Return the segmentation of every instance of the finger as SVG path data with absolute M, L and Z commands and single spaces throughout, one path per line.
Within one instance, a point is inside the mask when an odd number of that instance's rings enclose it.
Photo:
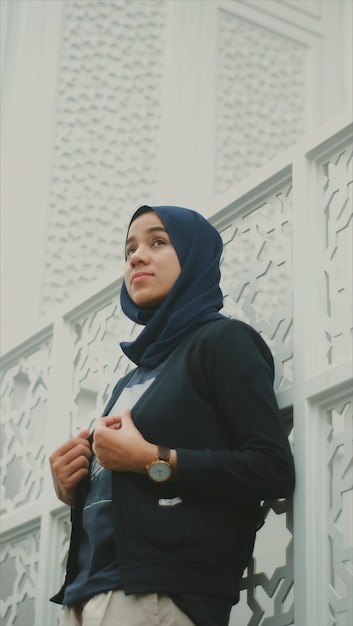
M 77 470 L 77 471 L 72 474 L 64 480 L 60 481 L 65 490 L 69 491 L 76 487 L 79 482 L 85 477 L 87 476 L 89 472 L 88 468 L 83 467 L 78 469 Z
M 121 418 L 126 420 L 127 419 L 132 419 L 131 410 L 128 408 L 126 408 L 122 410 L 121 414 Z
M 86 439 L 88 438 L 90 433 L 89 429 L 86 428 L 79 432 L 79 434 L 74 438 L 81 438 Z
M 97 422 L 97 427 L 100 428 L 98 427 L 120 428 L 121 426 L 121 416 L 107 416 L 100 418 Z
M 83 442 L 81 443 L 76 443 L 68 450 L 63 454 L 56 457 L 57 458 L 53 460 L 54 464 L 56 462 L 64 466 L 68 466 L 73 461 L 81 457 L 88 460 L 91 456 L 92 452 L 90 447 L 88 443 Z
M 79 479 L 78 476 L 81 477 L 88 474 L 89 468 L 89 460 L 84 456 L 80 456 L 80 457 L 73 459 L 69 464 L 53 466 L 53 471 L 56 476 L 62 485 L 67 489 L 71 488 Z
M 79 470 L 84 469 L 88 469 L 89 467 L 89 458 L 88 460 L 85 456 L 81 456 L 76 458 L 67 466 L 67 471 L 69 476 L 70 475 L 74 474 Z
M 56 450 L 53 453 L 50 457 L 50 461 L 58 457 L 62 457 L 63 456 L 78 445 L 83 445 L 89 448 L 90 446 L 89 442 L 85 439 L 79 438 L 72 438 L 63 444 Z
M 62 457 L 55 460 L 51 465 L 53 473 L 59 477 L 63 478 L 67 477 L 73 473 L 78 469 L 84 467 L 89 467 L 89 458 L 84 454 L 80 454 L 79 456 L 73 457 Z

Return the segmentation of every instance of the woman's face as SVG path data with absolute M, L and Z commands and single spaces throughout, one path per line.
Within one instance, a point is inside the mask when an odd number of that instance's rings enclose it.
M 157 308 L 167 295 L 173 286 L 181 271 L 179 260 L 166 230 L 158 215 L 152 210 L 136 218 L 132 223 L 129 229 L 125 251 L 126 259 L 124 273 L 126 288 L 131 299 L 137 306 L 145 308 Z

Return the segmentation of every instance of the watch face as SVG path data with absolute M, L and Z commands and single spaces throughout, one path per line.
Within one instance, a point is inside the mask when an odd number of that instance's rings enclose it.
M 157 482 L 162 482 L 168 480 L 171 475 L 171 468 L 169 463 L 162 461 L 155 461 L 149 466 L 148 473 L 151 479 Z

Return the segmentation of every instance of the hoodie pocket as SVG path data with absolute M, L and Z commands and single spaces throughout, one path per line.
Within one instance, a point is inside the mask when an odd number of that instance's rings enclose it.
M 197 523 L 197 516 L 191 513 L 189 508 L 181 498 L 177 496 L 170 496 L 160 498 L 156 497 L 144 502 L 140 508 L 140 517 L 143 537 L 152 545 L 159 548 L 164 548 L 189 547 L 193 540 Z
M 228 510 L 226 511 L 218 505 L 198 500 L 191 500 L 175 496 L 158 498 L 144 502 L 140 510 L 142 533 L 148 543 L 159 549 L 168 550 L 172 549 L 179 556 L 192 554 L 203 558 L 208 554 L 212 553 L 216 559 L 228 560 L 231 537 L 235 531 L 235 524 L 234 515 L 230 516 Z

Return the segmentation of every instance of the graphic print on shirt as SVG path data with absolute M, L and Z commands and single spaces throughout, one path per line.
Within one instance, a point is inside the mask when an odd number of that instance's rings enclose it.
M 98 462 L 94 455 L 91 462 L 90 479 L 90 488 L 84 509 L 84 512 L 93 506 L 109 503 L 111 502 L 111 472 L 103 468 Z M 110 413 L 119 415 L 123 409 L 127 407 L 132 408 L 155 379 L 155 375 L 142 382 L 125 388 L 117 400 Z

